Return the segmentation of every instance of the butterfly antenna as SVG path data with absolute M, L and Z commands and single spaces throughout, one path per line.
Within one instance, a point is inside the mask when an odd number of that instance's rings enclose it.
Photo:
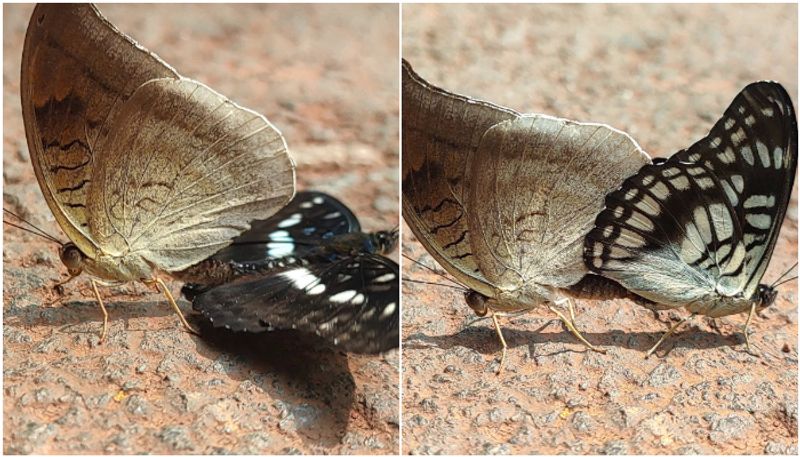
M 435 274 L 456 285 L 460 289 L 466 289 L 459 283 L 453 280 L 452 279 L 431 267 L 430 267 L 419 261 L 410 257 L 403 253 L 402 254 L 403 257 L 426 269 Z
M 790 278 L 785 281 L 780 281 L 785 277 L 793 270 L 797 267 L 798 263 L 796 261 L 790 268 L 776 279 L 773 283 L 771 287 L 774 288 L 784 283 L 792 280 L 797 278 L 797 276 Z
M 466 291 L 466 288 L 460 286 L 456 286 L 452 285 L 426 281 L 420 280 L 415 279 L 403 278 L 403 282 L 406 282 L 422 284 L 446 287 L 462 291 Z
M 772 287 L 775 288 L 779 287 L 781 285 L 794 280 L 798 279 L 798 276 L 794 276 L 786 279 L 778 283 L 773 285 Z
M 3 209 L 4 213 L 12 216 L 16 218 L 20 221 L 29 226 L 27 227 L 10 222 L 5 220 L 2 221 L 6 224 L 32 234 L 41 237 L 58 244 L 63 246 L 63 242 L 51 235 L 46 232 L 42 229 L 13 212 L 4 208 Z

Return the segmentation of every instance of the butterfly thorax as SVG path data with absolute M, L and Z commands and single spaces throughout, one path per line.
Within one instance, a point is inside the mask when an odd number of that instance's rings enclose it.
M 358 232 L 353 232 L 336 235 L 322 242 L 312 253 L 312 255 L 356 255 L 360 253 L 381 254 L 387 254 L 395 248 L 397 241 L 397 231 L 379 231 L 370 233 Z

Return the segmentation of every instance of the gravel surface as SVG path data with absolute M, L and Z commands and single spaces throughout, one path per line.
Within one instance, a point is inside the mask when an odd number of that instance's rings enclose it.
M 71 282 L 61 296 L 50 286 L 66 274 L 54 246 L 12 228 L 4 229 L 4 353 L 4 453 L 315 453 L 396 453 L 399 448 L 399 351 L 379 356 L 349 356 L 330 349 L 314 339 L 290 331 L 257 336 L 215 333 L 206 341 L 183 332 L 162 296 L 138 284 L 102 290 L 110 315 L 109 338 L 99 346 L 100 313 L 84 279 Z M 337 196 L 353 209 L 366 229 L 390 228 L 398 224 L 398 7 L 394 5 L 239 5 L 100 5 L 109 20 L 185 74 L 203 82 L 241 104 L 265 114 L 282 132 L 297 163 L 298 187 L 324 190 Z M 16 210 L 51 233 L 61 234 L 41 195 L 32 170 L 23 128 L 19 96 L 20 60 L 24 35 L 32 5 L 4 5 L 4 177 L 4 206 Z M 170 284 L 174 295 L 181 284 Z M 191 306 L 180 301 L 185 313 Z
M 752 342 L 763 355 L 759 359 L 745 353 L 740 329 L 746 316 L 696 320 L 662 345 L 659 356 L 644 360 L 644 353 L 684 311 L 661 312 L 659 318 L 628 301 L 577 301 L 577 324 L 589 341 L 608 349 L 606 355 L 589 352 L 544 309 L 503 323 L 509 350 L 503 375 L 494 376 L 500 345 L 488 320 L 467 327 L 475 318 L 457 290 L 403 283 L 403 453 L 448 453 L 485 454 L 524 453 L 678 453 L 797 453 L 797 282 L 782 286 L 776 303 L 754 320 Z M 739 90 L 755 79 L 774 79 L 783 83 L 797 104 L 797 5 L 404 5 L 403 10 L 403 53 L 422 77 L 442 87 L 526 112 L 539 112 L 578 120 L 606 123 L 629 133 L 653 156 L 667 156 L 704 136 Z M 797 190 L 765 279 L 770 281 L 788 268 L 797 258 Z M 404 225 L 404 253 L 430 265 L 434 262 Z M 436 282 L 437 276 L 404 261 L 404 276 Z

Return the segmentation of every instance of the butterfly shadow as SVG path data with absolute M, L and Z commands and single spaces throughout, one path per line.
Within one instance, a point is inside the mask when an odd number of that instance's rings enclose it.
M 502 327 L 503 334 L 509 349 L 527 345 L 531 356 L 535 361 L 566 352 L 582 352 L 589 351 L 556 319 L 551 319 L 532 331 L 508 325 Z M 494 329 L 491 324 L 482 326 L 469 325 L 454 333 L 447 335 L 427 335 L 423 333 L 410 334 L 403 342 L 403 348 L 412 350 L 433 347 L 447 350 L 457 347 L 465 347 L 486 355 L 500 354 L 501 344 Z M 659 357 L 666 357 L 674 348 L 701 349 L 711 349 L 725 346 L 734 347 L 744 344 L 744 337 L 738 332 L 723 334 L 717 331 L 708 331 L 691 324 L 682 328 L 665 340 L 656 353 Z M 600 348 L 617 347 L 636 350 L 644 354 L 658 341 L 667 329 L 666 325 L 663 331 L 626 332 L 621 330 L 594 333 L 582 331 L 583 336 L 591 343 Z M 564 348 L 551 352 L 543 352 L 541 346 L 545 343 L 557 343 Z M 561 327 L 563 331 L 542 333 L 549 326 Z
M 8 307 L 4 309 L 4 319 L 8 322 L 13 321 L 15 325 L 27 326 L 50 326 L 59 327 L 59 331 L 66 333 L 95 333 L 99 335 L 103 317 L 99 306 L 96 300 L 92 299 L 68 299 L 43 305 L 31 305 L 19 307 Z M 157 328 L 139 328 L 130 322 L 134 319 L 165 317 L 175 315 L 165 300 L 138 300 L 122 301 L 111 298 L 104 298 L 104 304 L 108 313 L 109 326 L 114 327 L 119 321 L 123 321 L 124 331 L 152 330 Z
M 272 400 L 278 400 L 280 415 L 276 420 L 281 428 L 294 430 L 299 437 L 313 447 L 333 447 L 341 444 L 341 438 L 346 434 L 351 410 L 354 404 L 355 381 L 349 369 L 347 356 L 329 348 L 325 341 L 315 336 L 292 331 L 280 331 L 255 334 L 236 333 L 215 328 L 189 310 L 191 305 L 180 299 L 179 304 L 194 328 L 200 329 L 201 337 L 192 337 L 199 355 L 215 363 L 222 360 L 225 373 L 236 382 L 248 380 L 268 394 Z M 5 322 L 24 327 L 51 327 L 57 332 L 67 334 L 84 334 L 95 339 L 99 335 L 102 324 L 102 315 L 95 299 L 67 299 L 56 304 L 7 307 L 4 311 Z M 165 300 L 126 300 L 104 299 L 109 315 L 109 332 L 107 344 L 113 345 L 116 338 L 137 331 L 150 332 L 164 330 L 181 332 L 173 311 Z M 150 325 L 149 318 L 171 318 L 170 324 Z
M 295 331 L 285 330 L 257 333 L 234 332 L 221 328 L 213 328 L 209 322 L 196 314 L 188 316 L 190 323 L 200 330 L 201 337 L 195 338 L 198 354 L 221 364 L 228 377 L 238 382 L 249 381 L 267 393 L 280 412 L 280 416 L 276 419 L 281 429 L 294 430 L 299 437 L 315 448 L 319 446 L 332 447 L 340 444 L 347 431 L 351 410 L 354 405 L 355 380 L 349 369 L 348 358 L 344 353 L 332 349 L 319 337 Z

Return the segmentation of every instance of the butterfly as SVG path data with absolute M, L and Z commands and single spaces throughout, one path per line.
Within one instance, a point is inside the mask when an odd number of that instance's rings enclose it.
M 501 366 L 507 349 L 496 317 L 544 305 L 551 309 L 584 344 L 595 350 L 578 332 L 573 323 L 550 305 L 567 301 L 565 290 L 582 280 L 588 271 L 583 261 L 583 239 L 592 228 L 597 213 L 602 209 L 604 196 L 650 160 L 632 138 L 623 132 L 602 124 L 582 123 L 539 114 L 520 114 L 508 108 L 454 94 L 430 84 L 415 73 L 406 60 L 402 63 L 403 140 L 403 215 L 410 228 L 429 253 L 459 282 L 470 290 L 466 295 L 467 304 L 479 315 L 491 314 L 502 345 Z
M 104 316 L 101 342 L 107 333 L 107 314 L 96 285 L 138 281 L 159 286 L 185 327 L 191 330 L 160 275 L 173 275 L 220 250 L 249 227 L 250 220 L 270 217 L 294 196 L 294 166 L 281 133 L 261 115 L 239 106 L 203 84 L 181 76 L 173 68 L 114 27 L 92 4 L 38 4 L 33 11 L 24 43 L 20 89 L 25 130 L 35 174 L 47 204 L 70 241 L 61 245 L 60 256 L 72 279 L 86 271 Z
M 241 235 L 228 247 L 211 257 L 204 268 L 200 263 L 196 269 L 206 268 L 228 272 L 224 279 L 215 283 L 187 284 L 182 291 L 193 304 L 193 308 L 211 321 L 214 326 L 242 332 L 259 332 L 275 329 L 294 329 L 319 335 L 343 350 L 360 353 L 379 353 L 399 346 L 399 269 L 397 263 L 383 256 L 396 248 L 398 230 L 363 233 L 357 218 L 344 204 L 328 194 L 312 191 L 298 192 L 290 203 L 269 219 L 254 222 L 251 229 Z
M 616 281 L 630 291 L 653 302 L 661 309 L 685 307 L 692 315 L 673 326 L 646 354 L 651 355 L 665 338 L 690 317 L 699 314 L 714 318 L 749 311 L 744 330 L 748 351 L 750 347 L 747 329 L 754 312 L 773 303 L 776 296 L 775 287 L 761 283 L 777 240 L 790 198 L 797 166 L 797 120 L 790 96 L 780 84 L 773 82 L 755 82 L 744 88 L 705 137 L 668 158 L 645 166 L 606 197 L 605 208 L 596 218 L 595 226 L 585 239 L 585 262 L 593 272 Z

